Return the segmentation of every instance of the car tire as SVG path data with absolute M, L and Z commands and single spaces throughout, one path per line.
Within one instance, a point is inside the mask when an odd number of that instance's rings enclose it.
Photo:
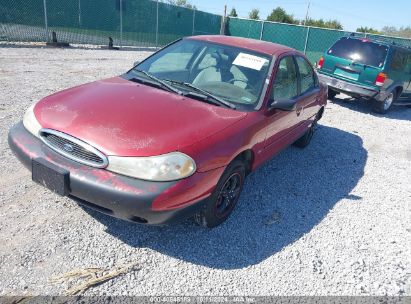
M 328 98 L 329 100 L 333 100 L 338 93 L 338 92 L 335 91 L 329 88 L 328 89 Z
M 298 140 L 293 143 L 293 145 L 299 148 L 303 148 L 307 147 L 310 143 L 315 132 L 315 130 L 317 123 L 317 118 L 316 118 L 309 128 Z
M 373 111 L 380 114 L 386 114 L 395 102 L 397 98 L 397 94 L 396 91 L 391 91 L 393 92 L 389 93 L 385 99 L 381 101 L 377 100 L 374 100 L 374 102 Z
M 244 163 L 239 160 L 234 160 L 225 170 L 211 196 L 207 199 L 207 203 L 203 206 L 202 210 L 197 213 L 194 218 L 197 224 L 209 228 L 213 228 L 223 223 L 230 215 L 234 209 L 238 201 L 243 187 L 246 174 L 246 168 Z

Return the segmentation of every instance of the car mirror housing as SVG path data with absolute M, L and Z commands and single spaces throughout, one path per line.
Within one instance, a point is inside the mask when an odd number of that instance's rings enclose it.
M 279 99 L 277 100 L 271 100 L 269 109 L 276 109 L 288 111 L 292 111 L 296 109 L 296 101 L 291 99 Z

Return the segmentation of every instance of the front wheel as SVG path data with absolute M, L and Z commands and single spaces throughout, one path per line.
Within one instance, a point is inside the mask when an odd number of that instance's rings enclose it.
M 195 220 L 198 224 L 208 228 L 213 228 L 223 223 L 231 214 L 239 199 L 243 187 L 246 169 L 244 163 L 238 160 L 234 160 L 226 169 L 209 199 L 201 211 L 195 215 Z
M 377 113 L 384 114 L 388 112 L 388 111 L 396 100 L 397 99 L 397 95 L 395 91 L 394 91 L 390 93 L 389 93 L 385 99 L 381 101 L 377 100 L 374 101 L 375 105 L 374 103 L 373 111 Z

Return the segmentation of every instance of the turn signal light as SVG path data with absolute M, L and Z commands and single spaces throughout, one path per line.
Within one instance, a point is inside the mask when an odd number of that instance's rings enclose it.
M 319 60 L 318 65 L 318 69 L 322 69 L 324 62 L 324 57 L 321 57 Z
M 387 75 L 383 73 L 379 73 L 376 78 L 375 83 L 375 85 L 379 86 L 383 86 L 386 79 L 387 79 Z

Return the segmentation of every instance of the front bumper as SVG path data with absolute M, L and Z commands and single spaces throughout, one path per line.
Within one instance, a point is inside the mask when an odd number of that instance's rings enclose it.
M 25 129 L 21 122 L 10 129 L 8 138 L 9 146 L 18 158 L 31 171 L 33 159 L 40 158 L 70 172 L 69 179 L 69 196 L 82 204 L 115 217 L 140 223 L 159 225 L 172 223 L 191 216 L 201 208 L 213 190 L 225 168 L 221 168 L 203 173 L 197 173 L 183 180 L 168 182 L 155 182 L 136 179 L 113 173 L 106 170 L 90 167 L 73 161 L 53 151 Z
M 383 98 L 384 93 L 377 89 L 368 88 L 368 87 L 355 84 L 323 74 L 319 73 L 318 74 L 320 82 L 324 83 L 330 88 L 335 91 L 346 94 L 353 97 L 364 97 L 369 99 L 374 98 L 379 100 Z

